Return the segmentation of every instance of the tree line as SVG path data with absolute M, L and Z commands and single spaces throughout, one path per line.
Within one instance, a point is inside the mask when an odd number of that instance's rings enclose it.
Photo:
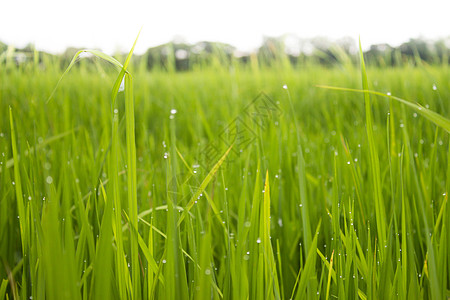
M 206 67 L 239 65 L 265 67 L 279 66 L 300 67 L 312 64 L 317 64 L 329 67 L 341 64 L 358 64 L 358 51 L 357 44 L 352 38 L 345 38 L 335 41 L 331 41 L 325 38 L 301 39 L 289 36 L 281 37 L 266 37 L 259 48 L 251 52 L 243 52 L 231 45 L 223 43 L 204 41 L 193 44 L 175 41 L 149 48 L 143 55 L 134 55 L 133 64 L 149 70 L 186 71 Z M 450 38 L 430 41 L 421 38 L 412 39 L 395 47 L 388 44 L 381 44 L 371 45 L 364 54 L 368 64 L 380 67 L 390 67 L 408 64 L 416 65 L 421 64 L 450 64 Z M 29 45 L 21 49 L 17 49 L 0 42 L 0 64 L 7 63 L 18 65 L 31 61 L 42 63 L 46 61 L 58 61 L 63 68 L 69 63 L 73 56 L 79 49 L 75 48 L 69 48 L 63 53 L 59 55 L 53 55 L 43 52 L 36 51 L 33 45 Z

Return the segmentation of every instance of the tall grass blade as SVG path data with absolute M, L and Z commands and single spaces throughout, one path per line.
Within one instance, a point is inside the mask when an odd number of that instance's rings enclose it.
M 316 293 L 312 290 L 307 291 L 308 283 L 313 279 L 310 277 L 315 276 L 315 271 L 314 269 L 316 261 L 317 245 L 318 234 L 321 224 L 320 220 L 316 229 L 314 237 L 305 262 L 304 269 L 300 276 L 300 280 L 298 285 L 298 289 L 295 300 L 307 298 L 307 293 L 311 295 Z M 308 298 L 312 298 L 311 296 Z
M 382 195 L 380 170 L 378 153 L 374 137 L 373 128 L 372 112 L 370 94 L 368 93 L 364 93 L 366 120 L 366 128 L 369 146 L 370 164 L 370 169 L 372 177 L 376 217 L 378 240 L 380 244 L 380 249 L 384 250 L 384 246 L 387 242 L 387 235 L 386 214 Z M 361 46 L 361 42 L 359 42 L 359 47 L 361 70 L 362 82 L 363 90 L 369 90 L 367 76 L 363 54 Z
M 17 149 L 17 145 L 13 118 L 12 109 L 10 106 L 9 110 L 12 148 L 14 163 L 14 178 L 15 194 L 17 203 L 19 223 L 20 229 L 20 239 L 21 239 L 23 259 L 26 260 L 28 259 L 28 229 L 28 224 L 27 215 L 25 211 L 25 207 L 23 197 L 22 185 L 22 181 L 20 172 L 19 157 Z M 22 283 L 22 297 L 27 297 L 27 268 L 27 263 L 23 264 Z
M 94 267 L 94 298 L 99 299 L 104 297 L 108 300 L 111 296 L 111 277 L 113 271 L 112 262 L 112 223 L 113 200 L 107 198 L 106 191 L 104 190 L 103 183 L 100 181 L 101 192 L 106 203 L 105 212 L 104 210 L 100 231 L 100 235 L 96 252 Z
M 142 27 L 135 40 L 131 49 L 128 54 L 123 66 L 121 65 L 120 64 L 121 70 L 113 86 L 111 95 L 112 97 L 112 106 L 114 109 L 115 105 L 115 101 L 121 84 L 124 79 L 124 77 L 125 73 L 129 73 L 127 69 L 133 53 L 140 34 Z

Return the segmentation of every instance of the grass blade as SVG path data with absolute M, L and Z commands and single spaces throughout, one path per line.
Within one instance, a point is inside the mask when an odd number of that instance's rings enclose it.
M 216 173 L 225 160 L 232 148 L 232 146 L 230 146 L 224 154 L 219 160 L 213 167 L 204 179 L 187 204 L 186 207 L 183 212 L 178 221 L 178 226 L 180 225 L 183 220 L 186 216 L 186 215 L 194 205 L 196 200 L 198 199 L 201 193 L 205 190 L 207 186 L 213 178 Z
M 376 144 L 374 138 L 373 127 L 372 112 L 370 94 L 368 93 L 364 93 L 366 120 L 366 128 L 369 146 L 370 168 L 372 175 L 374 200 L 375 204 L 378 239 L 380 243 L 380 249 L 384 249 L 386 242 L 387 227 L 386 222 L 386 216 L 381 188 L 381 179 L 379 161 Z M 362 82 L 363 90 L 369 90 L 367 76 L 363 54 L 360 41 L 359 47 Z
M 115 101 L 121 84 L 124 78 L 125 73 L 128 73 L 127 69 L 133 53 L 138 39 L 141 31 L 143 29 L 141 29 L 138 34 L 129 53 L 128 54 L 123 66 L 121 64 L 121 70 L 113 86 L 112 91 L 111 98 L 112 96 L 112 106 L 114 109 L 115 105 Z
M 407 100 L 394 96 L 376 91 L 371 90 L 367 87 L 366 89 L 357 89 L 338 87 L 322 85 L 316 85 L 316 87 L 331 90 L 351 92 L 369 94 L 383 97 L 391 99 L 403 104 L 411 108 L 418 113 L 436 125 L 440 127 L 450 133 L 450 120 L 439 114 L 423 106 L 418 103 L 411 102 Z
M 121 63 L 114 58 L 97 50 L 93 50 L 85 49 L 77 52 L 72 59 L 72 60 L 69 65 L 60 78 L 57 83 L 51 94 L 47 100 L 47 103 L 52 99 L 60 83 L 67 73 L 70 71 L 77 61 L 78 57 L 83 53 L 89 53 L 113 64 L 115 67 L 123 69 L 123 67 Z

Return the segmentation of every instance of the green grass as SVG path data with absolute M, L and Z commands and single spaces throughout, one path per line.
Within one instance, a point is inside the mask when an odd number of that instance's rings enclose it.
M 130 63 L 131 53 L 123 62 L 93 50 L 90 54 L 99 57 L 98 66 L 76 59 L 62 79 L 58 62 L 47 63 L 44 68 L 31 63 L 17 68 L 11 64 L 0 71 L 0 299 L 295 299 L 444 299 L 450 296 L 448 232 L 450 216 L 447 202 L 450 183 L 449 119 L 450 69 L 446 66 L 421 65 L 379 69 L 361 64 L 361 68 L 345 63 L 330 69 L 312 65 L 297 69 L 281 63 L 268 68 L 254 64 L 244 67 L 235 62 L 232 69 L 216 65 L 185 73 L 155 71 L 150 73 Z M 259 119 L 249 109 L 262 109 L 251 105 L 262 90 L 271 98 L 278 112 Z M 235 135 L 233 124 L 246 138 L 228 143 Z M 219 150 L 211 160 L 206 157 L 211 149 Z M 124 75 L 125 92 L 118 92 Z

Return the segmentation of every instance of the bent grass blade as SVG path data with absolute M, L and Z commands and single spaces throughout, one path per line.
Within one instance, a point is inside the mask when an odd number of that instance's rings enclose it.
M 108 55 L 97 50 L 84 49 L 77 52 L 72 59 L 72 60 L 69 65 L 60 78 L 52 92 L 46 102 L 48 103 L 53 97 L 58 87 L 62 80 L 69 71 L 70 71 L 77 61 L 77 60 L 82 53 L 89 53 L 102 59 L 111 63 L 118 68 L 119 68 L 123 70 L 124 66 L 112 56 Z M 119 85 L 120 87 L 120 83 L 119 81 Z
M 417 103 L 412 102 L 401 98 L 376 91 L 367 89 L 356 89 L 340 87 L 331 86 L 323 85 L 316 85 L 316 87 L 324 89 L 340 91 L 352 92 L 359 93 L 366 93 L 391 99 L 403 104 L 413 109 L 418 113 L 436 125 L 440 127 L 450 133 L 450 120 L 439 114 Z
M 186 216 L 186 215 L 194 205 L 196 200 L 198 199 L 200 195 L 205 189 L 216 173 L 225 160 L 231 150 L 233 146 L 232 144 L 225 153 L 213 167 L 200 185 L 200 186 L 196 191 L 187 204 L 185 209 L 180 217 L 178 222 L 178 226 L 180 225 L 183 220 Z

